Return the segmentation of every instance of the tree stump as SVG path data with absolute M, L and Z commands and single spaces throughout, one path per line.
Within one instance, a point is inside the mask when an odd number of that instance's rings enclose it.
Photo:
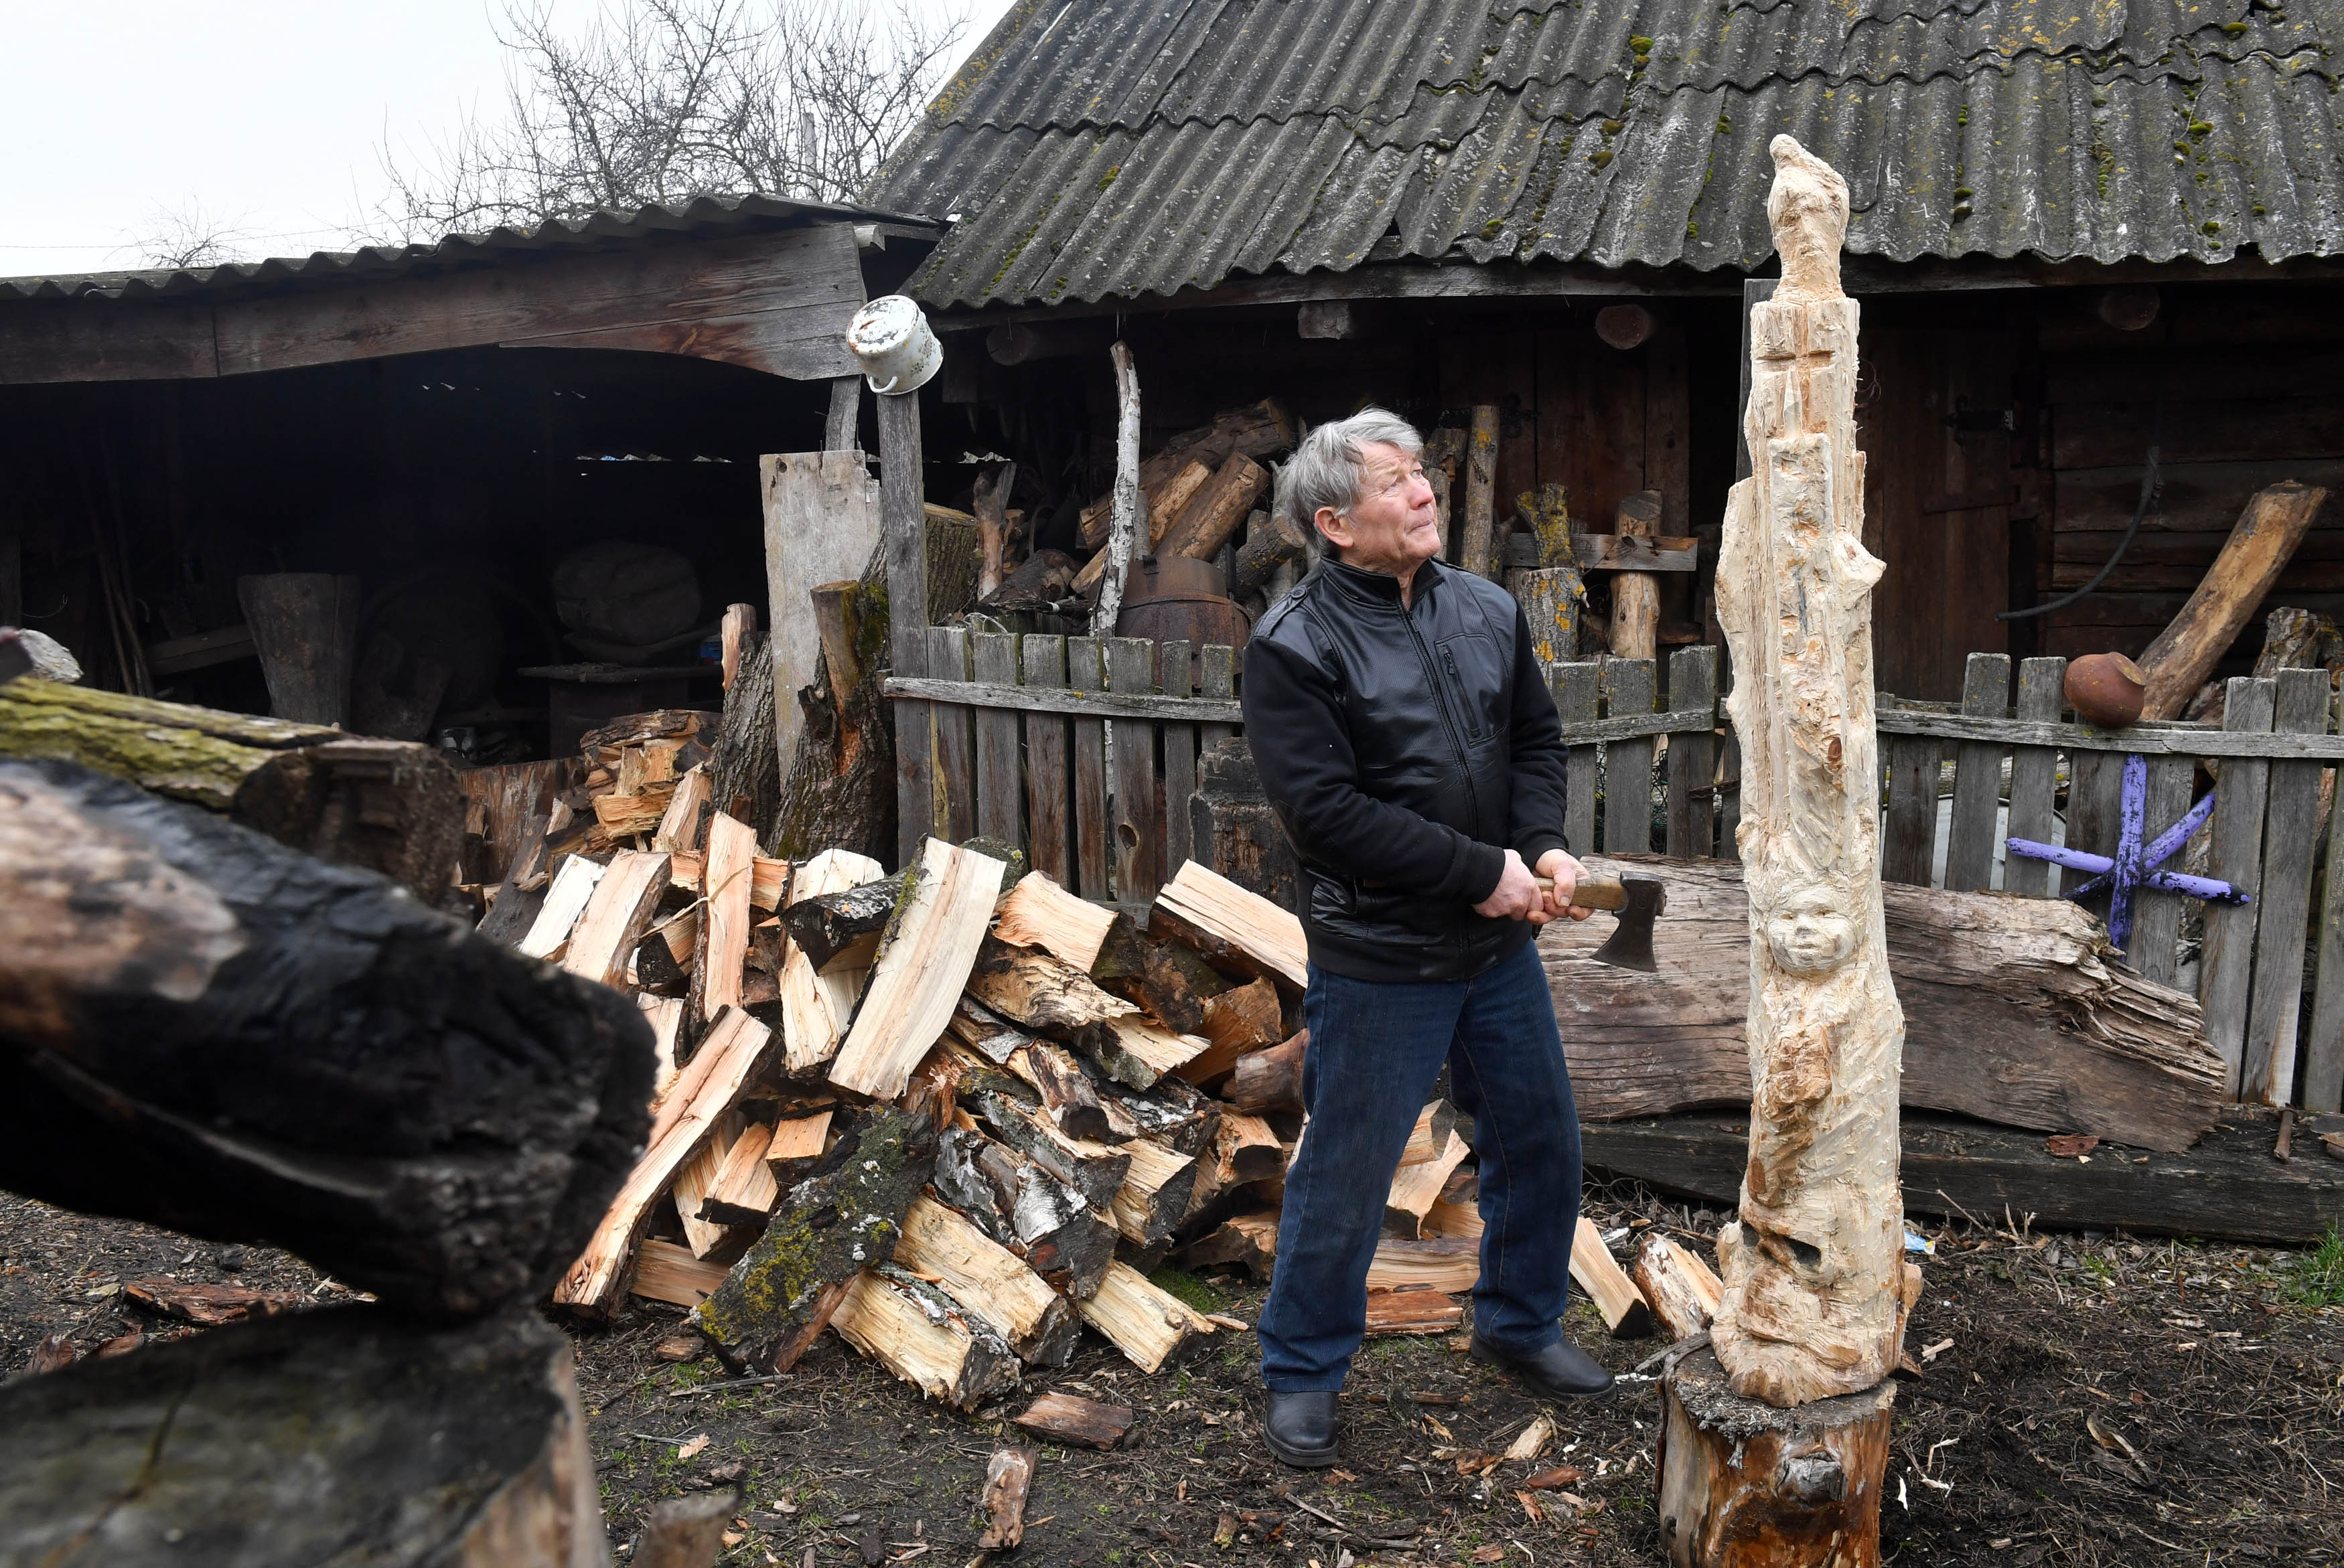
M 1658 1454 L 1659 1524 L 1663 1550 L 1675 1568 L 1875 1568 L 1880 1562 L 1879 1511 L 1891 1437 L 1894 1382 L 1884 1380 L 1870 1389 L 1786 1410 L 1736 1395 L 1714 1353 L 1704 1347 L 1676 1363 L 1662 1379 L 1663 1422 Z

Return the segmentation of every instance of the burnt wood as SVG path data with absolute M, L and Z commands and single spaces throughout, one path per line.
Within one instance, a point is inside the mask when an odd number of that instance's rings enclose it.
M 0 1184 L 67 1207 L 146 1221 L 209 1239 L 279 1244 L 386 1302 L 429 1315 L 466 1316 L 550 1287 L 587 1240 L 644 1140 L 653 1066 L 651 1032 L 639 1010 L 619 993 L 508 952 L 368 872 L 330 866 L 205 812 L 64 762 L 0 762 L 0 915 L 12 928 L 0 995 Z

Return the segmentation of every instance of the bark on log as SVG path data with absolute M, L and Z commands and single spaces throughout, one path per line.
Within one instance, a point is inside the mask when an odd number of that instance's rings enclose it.
M 1190 947 L 1142 933 L 1123 921 L 1113 933 L 1088 970 L 1103 988 L 1141 1006 L 1156 1020 L 1177 1033 L 1195 1034 L 1202 1031 L 1206 1005 L 1232 984 Z
M 0 689 L 0 757 L 71 760 L 175 799 L 189 801 L 324 859 L 382 872 L 429 903 L 440 897 L 457 864 L 464 830 L 464 799 L 452 767 L 432 747 L 347 737 L 337 729 L 138 698 L 25 677 Z
M 1107 534 L 1097 560 L 1105 563 L 1090 625 L 1092 637 L 1112 636 L 1121 608 L 1129 561 L 1147 526 L 1144 496 L 1140 487 L 1138 449 L 1141 427 L 1140 391 L 1130 349 L 1119 341 L 1109 349 L 1115 373 L 1117 411 L 1116 474 Z
M 777 749 L 775 711 L 779 696 L 766 634 L 749 631 L 739 671 L 724 693 L 722 715 L 709 769 L 709 795 L 714 809 L 736 817 L 766 840 L 773 833 L 783 798 L 782 759 Z
M 1292 446 L 1295 433 L 1290 417 L 1274 401 L 1264 401 L 1218 414 L 1211 425 L 1182 432 L 1138 464 L 1137 476 L 1142 489 L 1153 499 L 1167 481 L 1195 463 L 1208 473 L 1236 452 L 1258 460 Z M 1112 495 L 1096 498 L 1081 511 L 1079 525 L 1081 546 L 1089 550 L 1105 543 L 1112 503 Z M 1160 515 L 1169 515 L 1169 508 L 1159 508 Z
M 795 862 L 835 848 L 874 859 L 893 859 L 897 847 L 895 764 L 892 708 L 881 688 L 887 672 L 891 628 L 883 547 L 849 594 L 830 596 L 843 624 L 825 637 L 820 679 L 796 692 L 774 693 L 774 700 L 796 703 L 804 719 L 793 755 L 783 763 L 778 804 L 771 817 L 746 817 L 776 855 Z M 854 652 L 854 682 L 844 687 L 832 658 L 832 643 L 843 641 Z M 819 593 L 813 601 L 819 616 L 825 601 Z M 751 686 L 736 681 L 736 692 Z
M 1269 583 L 1280 567 L 1300 563 L 1307 551 L 1307 536 L 1289 519 L 1257 510 L 1248 519 L 1246 538 L 1236 552 L 1230 591 L 1231 597 L 1239 600 L 1266 592 Z
M 316 573 L 278 573 L 239 577 L 236 588 L 277 717 L 302 722 L 341 726 L 348 719 L 361 601 L 359 578 Z
M 1144 1372 L 1154 1374 L 1190 1340 L 1214 1332 L 1215 1324 L 1176 1298 L 1150 1282 L 1144 1274 L 1120 1261 L 1110 1266 L 1099 1290 L 1077 1306 L 1082 1317 Z
M 2250 498 L 2223 548 L 2179 613 L 2152 641 L 2137 662 L 2147 678 L 2142 719 L 2176 719 L 2253 617 L 2324 504 L 2327 490 L 2290 480 L 2265 488 Z
M 868 969 L 875 960 L 880 939 L 899 904 L 904 887 L 904 878 L 894 878 L 861 884 L 842 891 L 818 893 L 794 901 L 780 912 L 783 932 L 817 975 L 850 969 Z
M 1134 1413 L 1130 1408 L 1061 1393 L 1048 1393 L 1039 1397 L 1013 1422 L 1024 1429 L 1057 1442 L 1111 1451 L 1131 1425 Z
M 982 601 L 996 593 L 1004 578 L 1008 531 L 1006 507 L 1016 471 L 1015 462 L 1008 462 L 992 473 L 980 474 L 975 483 L 973 505 L 979 534 L 980 560 L 976 597 Z
M 64 762 L 0 762 L 0 911 L 9 959 L 0 980 L 0 1185 L 76 1209 L 147 1221 L 211 1239 L 285 1245 L 345 1281 L 415 1312 L 458 1317 L 543 1290 L 578 1251 L 629 1166 L 645 1129 L 652 1068 L 649 1027 L 628 1000 L 505 951 L 369 873 L 328 866 L 200 810 Z
M 1240 734 L 1207 747 L 1199 759 L 1197 789 L 1187 802 L 1195 854 L 1216 874 L 1284 910 L 1298 908 L 1298 860 L 1269 803 L 1245 737 Z
M 2079 1131 L 2147 1149 L 2177 1151 L 2191 1145 L 2224 1114 L 2225 1066 L 2205 1034 L 2198 1000 L 2117 965 L 2099 927 L 2081 908 L 2063 900 L 2026 900 L 1891 884 L 1883 889 L 1888 969 L 1910 1014 L 1899 1083 L 1902 1103 L 2046 1132 Z M 1657 974 L 1633 974 L 1591 961 L 1610 922 L 1554 923 L 1539 942 L 1565 1039 L 1576 1102 L 1584 1121 L 1602 1122 L 1710 1105 L 1748 1106 L 1753 1090 L 1746 1043 L 1750 919 L 1742 868 L 1731 862 L 1601 856 L 1589 862 L 1604 872 L 1655 871 L 1668 881 L 1669 907 L 1653 933 Z
M 779 987 L 785 1037 L 786 1066 L 793 1075 L 808 1075 L 831 1061 L 844 1037 L 862 991 L 865 972 L 845 970 L 824 975 L 793 945 L 784 945 Z M 826 850 L 808 861 L 792 880 L 802 896 L 812 897 L 875 882 L 885 874 L 877 859 L 853 851 Z
M 609 1556 L 568 1340 L 525 1311 L 437 1330 L 375 1307 L 354 1305 L 241 1325 L 15 1382 L 0 1391 L 0 1547 L 12 1562 L 82 1564 L 181 1563 L 205 1568 L 283 1568 L 327 1562 L 495 1563 L 511 1568 L 591 1568 Z
M 984 1321 L 958 1311 L 950 1296 L 891 1262 L 862 1271 L 848 1282 L 832 1321 L 842 1338 L 933 1398 L 961 1411 L 969 1411 L 1016 1385 L 1021 1367 L 1015 1353 Z
M 1130 1170 L 1132 1156 L 1115 1146 L 1069 1137 L 1052 1125 L 1031 1090 L 1012 1076 L 974 1062 L 962 1078 L 959 1102 L 1004 1142 L 1078 1192 L 1089 1207 L 1106 1217 Z
M 1767 206 L 1783 270 L 1775 296 L 1751 310 L 1752 380 L 1743 428 L 1756 467 L 1730 492 L 1715 594 L 1738 675 L 1728 704 L 1743 758 L 1739 849 L 1752 891 L 1749 1050 L 1755 1091 L 1741 1218 L 1719 1238 L 1726 1297 L 1713 1339 L 1737 1393 L 1784 1407 L 1874 1387 L 1899 1361 L 1903 1211 L 1895 1179 L 1898 1064 L 1904 1026 L 1889 970 L 1880 882 L 1870 592 L 1884 568 L 1861 545 L 1864 462 L 1854 419 L 1858 310 L 1839 286 L 1839 255 L 1849 212 L 1845 180 L 1784 135 L 1770 144 L 1777 173 Z
M 1159 553 L 1180 555 L 1209 561 L 1229 539 L 1269 483 L 1268 472 L 1242 453 L 1233 453 L 1198 490 L 1165 531 L 1157 548 Z
M 1247 1112 L 1281 1111 L 1300 1115 L 1304 1109 L 1301 1098 L 1302 1065 L 1309 1037 L 1307 1029 L 1277 1047 L 1243 1056 L 1236 1064 L 1225 1091 L 1228 1102 Z
M 1656 1466 L 1661 1544 L 1673 1568 L 1784 1568 L 1826 1563 L 1836 1568 L 1878 1568 L 1881 1491 L 1889 1457 L 1895 1383 L 1884 1380 L 1869 1389 L 1785 1411 L 1734 1394 L 1714 1352 L 1702 1348 L 1676 1363 L 1663 1378 L 1663 1424 Z
M 1028 1157 L 969 1128 L 955 1127 L 942 1135 L 935 1180 L 937 1193 L 1062 1292 L 1077 1299 L 1095 1292 L 1114 1256 L 1118 1234 L 1110 1221 L 1074 1188 Z
M 1465 570 L 1493 579 L 1499 572 L 1494 528 L 1494 487 L 1499 408 L 1492 405 L 1474 405 L 1465 455 L 1467 481 L 1459 563 Z
M 980 1553 L 1011 1550 L 1023 1543 L 1024 1512 L 1036 1461 L 1035 1450 L 1020 1447 L 997 1448 L 989 1462 L 981 1503 L 987 1515 L 987 1523 L 976 1544 Z
M 1073 1352 L 1080 1322 L 1069 1301 L 1048 1286 L 1026 1262 L 991 1238 L 972 1220 L 945 1204 L 923 1195 L 907 1211 L 894 1257 L 899 1265 L 940 1287 L 961 1306 L 983 1320 L 1028 1364 L 1062 1366 Z
M 1612 610 L 1609 648 L 1615 658 L 1648 660 L 1656 657 L 1659 608 L 1658 580 L 1650 573 L 1623 571 L 1615 574 L 1612 587 Z M 1625 498 L 1619 505 L 1614 528 L 1622 537 L 1646 537 L 1659 533 L 1662 506 L 1660 492 L 1648 490 Z
M 1275 1211 L 1235 1216 L 1181 1249 L 1178 1259 L 1182 1266 L 1192 1269 L 1231 1263 L 1244 1268 L 1258 1280 L 1267 1282 L 1274 1270 L 1278 1216 Z

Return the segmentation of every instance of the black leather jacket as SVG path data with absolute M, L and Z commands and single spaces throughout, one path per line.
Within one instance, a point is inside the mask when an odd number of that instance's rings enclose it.
M 1548 849 L 1566 847 L 1561 830 L 1566 764 L 1558 719 L 1520 608 L 1500 586 L 1434 560 L 1419 568 L 1409 608 L 1402 609 L 1398 578 L 1326 561 L 1272 607 L 1254 630 L 1245 653 L 1242 695 L 1248 737 L 1268 798 L 1302 865 L 1302 910 L 1311 961 L 1330 972 L 1372 980 L 1436 981 L 1469 979 L 1511 954 L 1533 934 L 1527 922 L 1481 918 L 1471 908 L 1496 889 L 1508 847 L 1531 865 Z

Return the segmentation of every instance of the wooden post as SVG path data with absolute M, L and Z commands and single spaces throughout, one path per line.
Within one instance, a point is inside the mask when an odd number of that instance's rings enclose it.
M 883 486 L 872 481 L 861 455 L 849 451 L 763 455 L 760 461 L 767 600 L 773 619 L 765 648 L 773 668 L 774 738 L 778 769 L 785 772 L 793 764 L 805 720 L 797 692 L 813 683 L 823 654 L 820 616 L 806 614 L 810 599 L 824 587 L 860 577 L 883 534 Z M 838 685 L 839 668 L 831 669 L 833 696 L 843 709 L 854 688 Z M 891 595 L 891 615 L 904 602 Z M 882 409 L 904 400 L 886 397 Z M 911 477 L 917 478 L 915 455 Z
M 1623 571 L 1613 575 L 1611 649 L 1616 658 L 1650 659 L 1656 658 L 1659 590 L 1657 578 L 1650 573 Z M 1622 537 L 1650 537 L 1659 534 L 1662 502 L 1660 492 L 1645 489 L 1622 499 L 1616 513 L 1616 532 Z
M 238 578 L 237 587 L 270 696 L 273 717 L 298 722 L 340 726 L 347 720 L 360 609 L 359 578 L 315 573 L 277 573 Z
M 1663 1380 L 1670 1451 L 1660 1473 L 1660 1516 L 1673 1562 L 1703 1566 L 1816 1562 L 1835 1540 L 1834 1563 L 1876 1565 L 1879 1488 L 1887 1455 L 1885 1395 L 1870 1394 L 1897 1363 L 1905 1309 L 1897 1098 L 1904 1022 L 1890 977 L 1881 891 L 1870 594 L 1884 568 L 1861 547 L 1864 466 L 1854 419 L 1858 310 L 1839 286 L 1839 253 L 1849 213 L 1845 180 L 1785 135 L 1770 144 L 1777 173 L 1767 206 L 1783 270 L 1775 297 L 1752 312 L 1752 390 L 1743 420 L 1754 472 L 1730 492 L 1717 582 L 1718 608 L 1738 675 L 1727 706 L 1743 753 L 1742 848 L 1750 901 L 1753 986 L 1748 1036 L 1755 1089 L 1739 1218 L 1718 1239 L 1725 1296 L 1711 1332 L 1722 1376 L 1705 1381 L 1691 1361 Z M 1723 1440 L 1727 1432 L 1773 1429 L 1782 1440 L 1747 1446 Z
M 2224 548 L 2182 609 L 2141 654 L 2138 663 L 2147 680 L 2142 719 L 2176 719 L 2256 612 L 2325 502 L 2327 490 L 2289 480 L 2265 488 L 2250 498 Z
M 830 403 L 825 423 L 824 449 L 832 451 L 854 450 L 859 446 L 857 430 L 863 382 L 861 374 L 834 377 L 830 384 Z
M 1116 465 L 1107 542 L 1103 546 L 1106 567 L 1091 623 L 1093 637 L 1112 638 L 1121 608 L 1125 582 L 1136 540 L 1144 538 L 1139 470 L 1140 415 L 1139 388 L 1129 347 L 1119 340 L 1109 348 L 1116 376 L 1117 400 Z
M 892 668 L 897 675 L 924 676 L 927 593 L 920 417 L 916 395 L 883 397 L 876 399 L 882 465 L 880 510 L 886 558 Z M 933 747 L 929 702 L 898 699 L 895 703 L 899 868 L 912 865 L 934 824 Z M 777 709 L 796 709 L 793 700 L 777 701 Z
M 1471 425 L 1467 445 L 1465 511 L 1460 564 L 1467 570 L 1494 579 L 1499 574 L 1494 536 L 1494 490 L 1500 411 L 1494 405 L 1477 405 L 1472 407 Z

